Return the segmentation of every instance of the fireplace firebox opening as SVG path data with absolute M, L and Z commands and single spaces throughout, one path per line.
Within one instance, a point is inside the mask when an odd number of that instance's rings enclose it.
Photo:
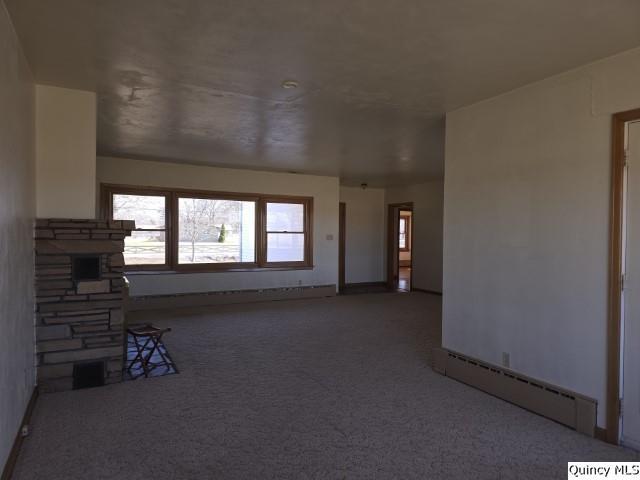
M 72 277 L 74 282 L 85 281 L 99 280 L 101 275 L 100 268 L 100 255 L 95 255 L 93 256 L 75 256 L 73 259 Z

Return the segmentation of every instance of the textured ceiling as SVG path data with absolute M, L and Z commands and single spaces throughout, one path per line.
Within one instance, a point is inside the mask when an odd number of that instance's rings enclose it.
M 38 83 L 98 91 L 98 154 L 236 167 L 340 175 L 345 184 L 367 182 L 373 185 L 400 185 L 443 177 L 444 112 L 592 61 L 640 45 L 640 0 L 190 0 L 5 0 Z M 285 91 L 280 85 L 284 79 L 296 79 L 300 88 Z

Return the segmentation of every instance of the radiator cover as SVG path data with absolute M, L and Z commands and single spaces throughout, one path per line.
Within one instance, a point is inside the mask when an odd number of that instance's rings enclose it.
M 596 424 L 597 402 L 596 400 L 526 376 L 506 368 L 490 364 L 456 352 L 441 348 L 435 348 L 433 352 L 433 368 L 437 372 L 474 387 L 514 404 L 558 422 L 589 436 L 594 436 Z

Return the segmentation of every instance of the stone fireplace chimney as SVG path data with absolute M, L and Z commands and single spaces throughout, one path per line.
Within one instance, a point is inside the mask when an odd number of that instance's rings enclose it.
M 134 221 L 40 219 L 36 221 L 35 242 L 37 372 L 39 388 L 45 392 L 58 391 L 119 382 L 122 378 L 124 349 L 123 300 L 125 281 L 123 276 L 124 260 L 124 239 L 135 227 Z

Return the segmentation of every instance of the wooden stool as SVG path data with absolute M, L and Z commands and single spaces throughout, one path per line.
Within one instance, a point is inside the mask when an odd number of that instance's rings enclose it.
M 127 333 L 133 337 L 135 347 L 137 352 L 135 357 L 129 364 L 127 368 L 128 371 L 139 361 L 144 372 L 145 377 L 148 377 L 150 371 L 159 366 L 171 367 L 171 363 L 166 357 L 160 347 L 160 344 L 163 334 L 171 331 L 171 328 L 162 328 L 156 327 L 150 324 L 145 325 L 140 327 L 127 328 Z M 156 350 L 162 359 L 162 362 L 150 362 L 151 359 Z

